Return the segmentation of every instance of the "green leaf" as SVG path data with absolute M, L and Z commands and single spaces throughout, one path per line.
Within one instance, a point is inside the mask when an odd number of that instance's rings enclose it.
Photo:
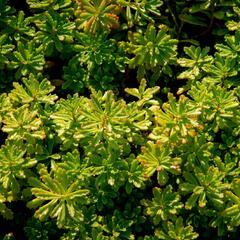
M 19 42 L 17 48 L 13 53 L 13 55 L 9 64 L 9 68 L 17 69 L 17 71 L 15 75 L 16 79 L 20 79 L 22 76 L 26 76 L 32 73 L 36 74 L 39 71 L 43 70 L 43 66 L 45 63 L 42 46 L 36 48 L 36 44 L 32 41 L 30 41 L 26 48 L 23 43 L 24 42 Z
M 38 118 L 37 113 L 36 111 L 30 111 L 27 105 L 23 105 L 23 106 L 17 109 L 7 113 L 3 121 L 4 125 L 2 129 L 3 131 L 8 133 L 9 134 L 8 139 L 21 140 L 28 139 L 30 136 L 31 138 L 44 139 L 45 137 L 45 132 L 42 128 L 42 122 L 40 118 Z
M 197 207 L 197 200 L 199 208 L 205 207 L 206 204 L 212 204 L 215 209 L 222 209 L 224 201 L 223 200 L 224 194 L 223 196 L 223 191 L 228 188 L 228 184 L 224 183 L 222 180 L 224 179 L 224 175 L 219 169 L 212 166 L 208 167 L 207 166 L 200 168 L 195 166 L 194 173 L 184 173 L 184 175 L 186 182 L 180 184 L 180 190 L 186 194 L 192 193 L 188 199 L 185 206 L 188 209 L 192 209 L 193 207 Z
M 39 180 L 33 178 L 30 183 L 33 183 L 32 193 L 36 198 L 29 202 L 27 205 L 30 208 L 38 208 L 35 213 L 35 217 L 39 218 L 41 220 L 46 220 L 49 216 L 53 218 L 57 218 L 57 223 L 60 228 L 65 226 L 64 225 L 70 218 L 74 219 L 77 215 L 77 205 L 82 204 L 81 200 L 85 198 L 89 194 L 89 190 L 85 189 L 80 189 L 78 181 L 73 179 L 64 177 L 65 172 L 58 170 L 55 174 L 53 179 L 49 174 L 45 168 L 41 168 L 40 172 L 44 188 L 39 186 L 37 189 L 34 181 L 39 185 Z M 59 182 L 61 178 L 62 182 Z
M 93 33 L 99 32 L 101 30 L 105 30 L 109 31 L 112 28 L 116 28 L 119 26 L 118 17 L 119 7 L 115 4 L 111 2 L 107 1 L 99 0 L 101 1 L 87 1 L 83 0 L 85 1 L 81 1 L 81 5 L 79 7 L 80 11 L 77 12 L 77 22 L 79 26 L 79 28 L 83 28 L 86 31 Z
M 10 142 L 9 141 L 7 145 L 1 147 L 0 152 L 0 184 L 1 184 L 2 184 L 3 188 L 9 191 L 9 196 L 17 197 L 16 196 L 16 194 L 19 193 L 20 189 L 20 185 L 18 181 L 19 179 L 23 179 L 28 177 L 28 173 L 27 169 L 31 168 L 38 162 L 33 158 L 25 157 L 26 150 L 22 148 L 21 149 L 21 145 L 17 145 Z M 0 186 L 0 190 L 1 189 L 1 185 Z
M 13 102 L 21 104 L 36 103 L 54 104 L 54 102 L 57 98 L 57 97 L 54 93 L 54 95 L 49 94 L 55 89 L 47 79 L 43 79 L 40 83 L 33 74 L 30 74 L 29 78 L 23 78 L 24 87 L 18 83 L 14 82 L 13 84 L 14 88 L 9 95 L 10 98 Z
M 137 159 L 142 165 L 144 169 L 146 177 L 150 177 L 151 176 L 157 171 L 160 175 L 160 177 L 162 173 L 165 177 L 167 172 L 169 172 L 173 174 L 179 174 L 180 170 L 179 167 L 180 163 L 180 159 L 175 159 L 171 157 L 171 150 L 169 146 L 160 144 L 155 144 L 152 142 L 148 142 L 146 147 L 143 150 L 142 154 L 138 155 Z M 166 181 L 163 182 L 166 183 Z
M 179 58 L 177 61 L 178 64 L 183 67 L 188 67 L 188 70 L 185 71 L 180 73 L 178 76 L 179 79 L 186 79 L 193 80 L 196 78 L 201 76 L 202 71 L 202 67 L 207 63 L 211 63 L 213 59 L 212 56 L 209 56 L 208 53 L 210 49 L 207 47 L 202 49 L 199 47 L 192 46 L 188 47 L 184 47 L 184 50 L 185 54 L 189 56 L 191 58 Z
M 145 210 L 147 215 L 150 215 L 155 225 L 159 224 L 161 221 L 165 221 L 169 219 L 174 215 L 177 215 L 179 211 L 183 206 L 183 205 L 180 201 L 180 195 L 177 194 L 172 191 L 173 189 L 171 185 L 167 185 L 162 191 L 160 188 L 154 188 L 153 190 L 154 198 L 151 200 L 144 199 L 141 203 L 143 204 L 146 209 Z
M 205 18 L 200 17 L 186 14 L 180 14 L 179 17 L 182 21 L 187 23 L 199 26 L 206 27 L 207 27 L 207 22 L 206 24 Z
M 170 35 L 169 35 L 162 29 L 157 32 L 153 25 L 149 24 L 146 31 L 145 35 L 138 33 L 129 33 L 129 38 L 130 42 L 125 45 L 125 48 L 128 53 L 136 56 L 129 60 L 129 68 L 138 68 L 138 75 L 139 81 L 143 77 L 141 73 L 140 75 L 141 68 L 145 70 L 151 70 L 156 68 L 156 71 L 159 71 L 159 67 L 162 68 L 172 61 L 176 57 L 177 41 L 176 39 L 171 39 Z
M 162 227 L 163 228 L 158 228 L 155 232 L 156 237 L 160 238 L 158 239 L 173 240 L 177 240 L 194 239 L 198 238 L 199 234 L 195 232 L 194 233 L 194 228 L 190 224 L 184 225 L 182 217 L 178 217 L 175 222 L 169 222 L 171 221 L 165 222 L 163 222 Z
M 162 105 L 162 108 L 156 107 L 153 108 L 153 113 L 155 116 L 155 120 L 157 125 L 149 136 L 151 139 L 158 140 L 164 143 L 172 142 L 176 144 L 178 142 L 185 143 L 192 138 L 192 133 L 196 131 L 200 126 L 198 119 L 201 114 L 201 108 L 196 105 L 189 99 L 183 95 L 180 96 L 178 102 L 176 99 L 170 92 L 168 95 L 168 101 Z

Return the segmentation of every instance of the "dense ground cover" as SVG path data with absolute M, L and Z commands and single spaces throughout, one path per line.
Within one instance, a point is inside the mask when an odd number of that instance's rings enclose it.
M 153 0 L 28 0 L 22 1 L 0 0 L 0 9 L 0 239 L 42 239 L 80 240 L 123 239 L 152 240 L 158 239 L 175 240 L 210 239 L 239 239 L 240 213 L 240 85 L 240 0 L 214 0 L 189 1 Z

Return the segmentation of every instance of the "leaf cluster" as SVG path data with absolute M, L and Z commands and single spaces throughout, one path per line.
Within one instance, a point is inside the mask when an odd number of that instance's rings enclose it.
M 47 0 L 39 1 L 33 0 L 19 1 L 1 0 L 0 6 L 0 225 L 18 226 L 11 232 L 0 232 L 0 238 L 48 239 L 52 237 L 64 240 L 134 239 L 138 240 L 173 239 L 237 239 L 240 225 L 240 111 L 239 105 L 240 95 L 239 77 L 240 73 L 240 19 L 239 0 L 170 1 L 166 0 Z M 27 220 L 18 221 L 19 216 L 26 216 Z M 17 227 L 21 228 L 20 233 L 25 235 L 19 237 Z M 17 204 L 24 204 L 20 209 Z

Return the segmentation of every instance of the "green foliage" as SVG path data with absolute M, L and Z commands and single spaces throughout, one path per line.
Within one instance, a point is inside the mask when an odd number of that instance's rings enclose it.
M 112 39 L 108 40 L 106 34 L 98 34 L 97 36 L 93 36 L 87 33 L 81 33 L 75 32 L 76 44 L 72 47 L 77 54 L 73 56 L 69 63 L 67 67 L 64 67 L 64 75 L 63 77 L 65 81 L 62 88 L 67 88 L 72 89 L 75 91 L 81 91 L 85 86 L 96 87 L 102 89 L 107 90 L 114 80 L 114 76 L 120 73 L 125 71 L 125 57 L 121 53 L 117 46 L 116 41 Z M 99 76 L 103 76 L 100 80 Z
M 36 0 L 26 0 L 26 1 L 30 8 L 35 9 L 46 9 L 50 7 L 51 7 L 55 10 L 61 9 L 69 6 L 70 4 L 71 6 L 71 1 L 69 0 L 49 0 L 44 0 L 40 2 Z
M 130 28 L 134 26 L 135 25 L 145 25 L 148 23 L 146 22 L 154 23 L 154 16 L 162 16 L 159 12 L 159 8 L 163 5 L 163 1 L 157 0 L 152 0 L 148 1 L 144 0 L 133 1 L 129 0 L 117 0 L 118 4 L 119 4 L 127 9 L 126 10 L 125 16 L 127 20 L 127 23 Z
M 83 202 L 82 198 L 86 196 L 89 192 L 88 190 L 79 188 L 78 180 L 75 180 L 67 177 L 64 172 L 59 169 L 54 173 L 54 177 L 50 176 L 45 167 L 42 167 L 39 172 L 41 177 L 42 181 L 36 178 L 29 178 L 29 182 L 32 187 L 32 194 L 36 196 L 36 198 L 29 202 L 27 206 L 30 208 L 35 208 L 39 207 L 39 209 L 35 212 L 35 216 L 41 220 L 45 219 L 49 216 L 53 218 L 57 218 L 57 223 L 60 228 L 63 227 L 68 218 L 68 217 L 73 218 L 81 217 L 81 215 L 77 210 L 79 204 Z M 48 201 L 46 204 L 44 201 Z M 44 205 L 41 204 L 45 203 Z
M 125 111 L 126 106 L 124 102 L 120 101 L 116 102 L 112 93 L 107 91 L 103 96 L 100 92 L 92 95 L 91 100 L 85 103 L 85 109 L 82 109 L 81 114 L 82 112 L 82 120 L 81 127 L 76 134 L 76 138 L 82 139 L 88 143 L 90 142 L 94 145 L 100 143 L 98 142 L 103 140 L 107 142 L 113 139 L 117 140 L 118 136 L 124 136 L 130 130 L 126 123 L 128 119 L 127 118 L 127 114 Z
M 137 105 L 140 107 L 144 106 L 146 104 L 152 104 L 157 105 L 159 104 L 158 101 L 152 99 L 154 94 L 158 92 L 161 89 L 157 86 L 156 86 L 152 88 L 146 88 L 147 86 L 146 80 L 144 79 L 142 79 L 140 83 L 139 89 L 135 88 L 126 88 L 125 91 L 129 94 L 133 96 L 138 98 L 138 100 Z
M 201 108 L 203 118 L 207 120 L 212 122 L 211 127 L 216 133 L 219 128 L 224 128 L 230 125 L 235 126 L 235 120 L 238 121 L 238 119 L 235 119 L 235 116 L 238 116 L 239 103 L 235 95 L 235 91 L 231 90 L 230 91 L 223 87 L 214 85 L 210 87 L 206 84 L 198 84 L 189 91 L 190 96 L 196 101 L 198 101 L 198 103 Z
M 25 46 L 22 42 L 19 42 L 17 48 L 13 53 L 11 60 L 9 64 L 9 67 L 18 69 L 15 75 L 17 80 L 18 79 L 22 76 L 26 76 L 30 74 L 31 73 L 35 73 L 35 74 L 39 71 L 43 70 L 43 66 L 45 62 L 43 52 L 42 54 L 43 48 L 43 46 L 39 46 L 38 48 L 35 48 L 35 43 L 31 42 L 27 45 L 27 49 Z
M 52 114 L 51 117 L 53 120 L 56 127 L 55 128 L 64 145 L 66 146 L 69 144 L 73 144 L 73 136 L 76 130 L 77 126 L 77 124 L 82 118 L 80 111 L 80 107 L 83 101 L 83 98 L 79 98 L 76 94 L 74 96 L 65 100 L 64 99 L 60 99 L 56 106 L 57 111 Z
M 227 45 L 221 44 L 217 44 L 216 43 L 215 48 L 220 52 L 221 56 L 232 59 L 234 59 L 238 60 L 239 56 L 240 46 L 239 42 L 240 38 L 240 32 L 236 32 L 235 35 L 227 35 L 225 36 L 225 40 Z
M 239 20 L 240 14 L 240 8 L 236 6 L 234 7 L 233 8 L 235 15 L 236 19 L 232 20 L 229 20 L 226 25 L 227 27 L 230 31 L 234 31 L 238 30 L 239 32 L 240 27 L 239 22 L 235 20 Z
M 119 11 L 120 10 L 118 5 L 114 4 L 115 1 L 103 0 L 93 0 L 89 1 L 85 0 L 76 0 L 76 2 L 80 4 L 79 5 L 80 10 L 76 13 L 78 18 L 77 22 L 79 26 L 79 28 L 82 28 L 87 31 L 94 33 L 101 30 L 105 30 L 109 31 L 112 28 L 116 28 L 119 26 L 118 17 L 117 15 Z
M 133 54 L 135 56 L 131 59 L 129 59 L 129 68 L 138 68 L 138 78 L 140 79 L 146 74 L 146 70 L 152 70 L 155 72 L 162 68 L 162 71 L 170 75 L 171 75 L 171 70 L 169 66 L 175 58 L 177 54 L 176 50 L 177 48 L 177 40 L 173 39 L 168 35 L 164 29 L 160 29 L 158 32 L 152 24 L 149 24 L 145 33 L 144 34 L 137 32 L 135 33 L 129 32 L 129 43 L 126 43 L 125 49 L 129 54 Z
M 218 83 L 219 83 L 226 80 L 228 78 L 236 76 L 238 72 L 234 69 L 235 63 L 236 62 L 232 59 L 226 58 L 225 59 L 219 55 L 216 55 L 214 63 L 214 65 L 210 64 L 203 67 L 203 70 L 209 74 L 210 76 L 205 77 L 204 79 L 209 82 L 213 82 L 214 81 Z
M 39 1 L 33 0 L 13 1 L 1 0 L 0 5 L 0 222 L 1 226 L 0 239 L 20 239 L 105 240 L 134 239 L 139 240 L 176 239 L 238 239 L 240 222 L 240 162 L 240 107 L 239 65 L 240 55 L 239 0 L 190 1 L 146 0 L 47 0 Z
M 35 29 L 33 27 L 29 26 L 30 24 L 30 19 L 28 18 L 24 18 L 24 14 L 25 15 L 23 11 L 19 11 L 18 14 L 18 16 L 13 16 L 6 18 L 4 22 L 6 25 L 3 32 L 5 32 L 8 34 L 13 34 L 14 39 L 17 41 L 21 40 L 21 41 L 30 39 L 29 38 L 29 37 L 33 37 L 35 33 Z
M 35 111 L 30 111 L 28 107 L 24 104 L 23 106 L 10 113 L 6 114 L 5 118 L 3 120 L 4 125 L 2 129 L 4 133 L 5 132 L 9 133 L 9 139 L 21 140 L 25 140 L 29 138 L 37 138 L 41 139 L 45 138 L 45 133 L 43 129 L 41 129 L 42 123 L 41 119 L 37 117 L 37 112 Z
M 211 57 L 213 56 L 208 56 L 209 48 L 210 47 L 207 47 L 201 50 L 201 48 L 200 47 L 196 47 L 192 45 L 193 46 L 187 47 L 185 47 L 184 50 L 185 54 L 192 59 L 184 58 L 179 58 L 177 61 L 180 66 L 184 67 L 188 67 L 189 69 L 181 73 L 178 77 L 180 79 L 188 79 L 190 80 L 199 79 L 202 75 L 203 66 L 207 63 L 211 63 L 213 58 Z
M 8 38 L 7 34 L 3 34 L 0 38 L 0 64 L 1 62 L 0 68 L 1 70 L 4 66 L 2 65 L 8 63 L 8 57 L 7 59 L 8 53 L 9 53 L 14 49 L 14 45 L 7 43 L 6 43 L 8 39 Z
M 56 237 L 58 232 L 54 223 L 49 221 L 50 222 L 42 222 L 39 220 L 35 218 L 32 218 L 27 220 L 27 225 L 24 229 L 25 234 L 26 233 L 27 238 L 31 240 L 38 239 L 45 240 L 49 240 L 50 236 L 54 236 Z
M 197 233 L 193 231 L 193 227 L 190 225 L 184 226 L 183 221 L 184 220 L 180 217 L 176 220 L 175 224 L 169 221 L 164 223 L 163 224 L 163 230 L 158 230 L 157 228 L 156 233 L 155 233 L 159 240 L 160 239 L 182 239 L 180 240 L 187 239 L 194 239 L 198 238 L 198 234 Z
M 196 129 L 201 128 L 201 124 L 198 122 L 198 118 L 201 113 L 201 109 L 196 105 L 189 99 L 183 95 L 180 96 L 178 102 L 176 99 L 170 92 L 168 95 L 168 102 L 163 104 L 162 108 L 158 107 L 154 107 L 153 110 L 155 116 L 156 126 L 150 135 L 150 138 L 164 142 L 171 141 L 175 143 L 180 142 L 184 144 L 187 142 L 189 137 L 193 137 L 196 133 Z
M 63 44 L 66 42 L 70 43 L 73 42 L 72 30 L 75 28 L 75 24 L 72 22 L 66 22 L 66 20 L 61 16 L 54 11 L 50 9 L 51 10 L 47 11 L 42 14 L 37 15 L 33 19 L 33 21 L 36 25 L 38 29 L 37 33 L 34 38 L 36 42 L 41 44 L 44 45 L 45 50 L 47 55 L 52 55 L 52 54 L 56 48 L 60 53 L 63 49 Z
M 233 226 L 239 226 L 240 224 L 240 217 L 239 206 L 240 200 L 239 202 L 240 196 L 240 188 L 239 179 L 235 179 L 237 180 L 233 182 L 232 187 L 232 191 L 227 191 L 226 194 L 227 197 L 231 203 L 229 207 L 228 207 L 223 211 L 223 215 L 227 217 L 230 221 Z
M 10 108 L 11 110 L 11 104 L 9 98 L 8 99 L 6 94 L 1 94 L 0 97 L 0 107 L 1 105 L 0 112 L 0 123 L 2 123 L 3 117 L 7 112 Z
M 15 199 L 16 199 L 17 195 L 20 191 L 21 186 L 20 185 L 18 181 L 18 179 L 26 178 L 29 177 L 28 171 L 27 170 L 35 165 L 37 161 L 28 157 L 24 157 L 26 151 L 22 149 L 20 145 L 15 145 L 11 144 L 10 143 L 3 147 L 2 146 L 0 153 L 1 159 L 0 168 L 1 166 L 0 175 L 0 181 L 1 185 L 7 192 L 4 200 L 7 201 L 11 201 Z
M 183 206 L 183 205 L 180 201 L 180 197 L 177 193 L 173 193 L 172 191 L 172 187 L 173 186 L 169 185 L 162 190 L 159 188 L 154 188 L 153 191 L 154 199 L 153 197 L 152 201 L 147 200 L 143 200 L 142 204 L 145 205 L 146 209 L 146 214 L 151 216 L 153 219 L 153 224 L 158 225 L 161 221 L 165 221 L 172 218 L 175 214 L 176 215 Z
M 10 99 L 16 104 L 22 105 L 23 104 L 38 104 L 42 103 L 47 104 L 54 104 L 54 102 L 57 98 L 56 94 L 51 95 L 50 93 L 54 90 L 54 88 L 51 84 L 46 78 L 39 82 L 36 77 L 32 74 L 30 74 L 29 78 L 23 78 L 24 87 L 18 83 L 16 82 L 13 83 L 14 88 L 9 95 Z
M 184 177 L 186 181 L 180 185 L 180 189 L 184 194 L 191 193 L 193 194 L 186 200 L 185 208 L 190 209 L 195 206 L 198 200 L 198 207 L 204 208 L 208 201 L 216 208 L 222 208 L 223 204 L 223 190 L 227 189 L 227 184 L 222 184 L 222 179 L 224 178 L 224 174 L 220 172 L 218 168 L 210 167 L 205 167 L 195 168 L 193 173 L 187 173 L 189 172 L 184 173 Z
M 158 143 L 156 144 L 151 143 L 153 142 L 149 142 L 147 146 L 143 151 L 143 154 L 139 155 L 138 159 L 141 163 L 145 169 L 145 176 L 148 177 L 152 176 L 155 172 L 156 170 L 157 172 L 157 176 L 158 182 L 160 185 L 164 185 L 167 183 L 168 179 L 168 172 L 174 174 L 178 174 L 180 170 L 179 166 L 180 162 L 180 159 L 176 158 L 175 159 L 171 158 L 170 153 L 171 155 L 171 150 L 169 146 L 165 146 Z

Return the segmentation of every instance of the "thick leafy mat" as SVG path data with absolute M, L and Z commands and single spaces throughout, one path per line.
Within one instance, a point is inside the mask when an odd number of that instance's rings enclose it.
M 240 88 L 239 84 L 240 74 L 240 0 L 229 1 L 225 0 L 180 1 L 158 0 L 41 0 L 12 1 L 2 0 L 0 4 L 0 209 L 0 239 L 51 239 L 72 240 L 131 239 L 142 240 L 231 239 L 238 240 L 240 223 Z

